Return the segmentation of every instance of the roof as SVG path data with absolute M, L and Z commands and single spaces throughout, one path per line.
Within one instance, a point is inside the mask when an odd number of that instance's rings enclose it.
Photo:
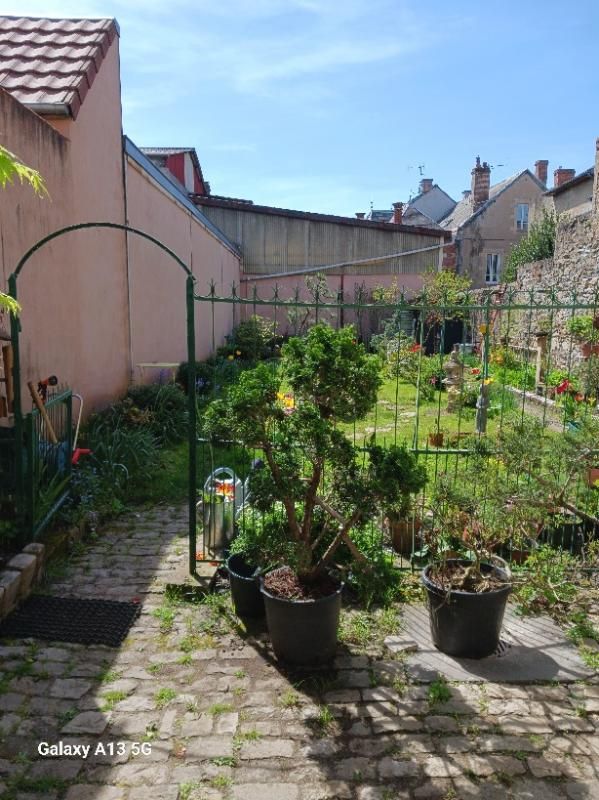
M 482 213 L 489 208 L 501 194 L 523 176 L 527 175 L 538 185 L 540 189 L 544 189 L 544 185 L 527 169 L 513 175 L 490 187 L 489 195 L 489 199 L 484 203 L 475 211 L 473 210 L 472 195 L 464 198 L 457 203 L 453 210 L 445 218 L 440 221 L 440 225 L 445 229 L 455 231 Z
M 547 195 L 553 196 L 558 195 L 588 180 L 593 180 L 594 176 L 594 166 L 577 175 L 573 178 L 557 187 L 555 187 L 544 193 Z
M 253 213 L 259 213 L 318 222 L 326 222 L 354 227 L 362 227 L 375 228 L 388 231 L 406 232 L 439 238 L 450 239 L 449 233 L 437 226 L 433 227 L 410 225 L 397 225 L 392 223 L 349 217 L 293 210 L 267 206 L 256 205 L 249 201 L 237 200 L 212 196 L 194 195 L 194 202 L 201 206 L 225 208 Z
M 147 173 L 167 192 L 180 203 L 208 230 L 239 258 L 240 251 L 211 220 L 206 217 L 189 198 L 188 194 L 184 187 L 181 188 L 161 171 L 128 137 L 123 137 L 125 153 Z
M 388 223 L 393 221 L 393 210 L 379 210 L 371 209 L 366 216 L 365 219 L 376 222 L 384 222 Z
M 201 183 L 205 186 L 207 185 L 203 175 L 196 149 L 193 147 L 140 147 L 141 152 L 152 160 L 160 158 L 166 158 L 170 156 L 189 153 L 193 164 L 198 174 Z M 167 170 L 168 174 L 172 176 L 174 180 L 178 180 L 174 176 Z
M 456 205 L 456 201 L 451 198 L 447 193 L 435 183 L 427 192 L 422 192 L 408 202 L 404 210 L 404 215 L 407 209 L 413 208 L 436 223 L 440 221 L 450 213 Z
M 110 18 L 96 19 L 55 19 L 1 16 L 0 21 L 0 85 L 21 103 L 41 114 L 76 117 L 112 42 L 119 32 L 116 20 Z

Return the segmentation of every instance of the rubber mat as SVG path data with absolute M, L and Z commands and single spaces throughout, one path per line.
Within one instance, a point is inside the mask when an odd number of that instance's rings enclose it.
M 130 628 L 140 613 L 140 605 L 136 603 L 93 599 L 68 598 L 43 595 L 32 595 L 0 623 L 0 638 L 28 638 L 84 644 L 88 645 L 93 644 L 118 647 L 126 637 Z

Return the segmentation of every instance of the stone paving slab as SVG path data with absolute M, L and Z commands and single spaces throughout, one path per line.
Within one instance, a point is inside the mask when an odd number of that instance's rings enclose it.
M 514 608 L 507 606 L 498 654 L 479 660 L 454 658 L 438 651 L 433 644 L 430 629 L 428 608 L 424 605 L 412 605 L 405 608 L 402 618 L 403 628 L 400 639 L 416 643 L 418 650 L 407 654 L 408 675 L 416 681 L 430 683 L 442 675 L 450 681 L 523 683 L 541 681 L 555 681 L 570 683 L 591 677 L 594 673 L 582 661 L 575 646 L 570 642 L 552 619 L 544 615 L 524 618 L 517 615 Z
M 383 651 L 382 643 L 341 642 L 334 663 L 320 669 L 293 671 L 274 659 L 264 628 L 248 631 L 236 623 L 226 597 L 167 605 L 163 592 L 176 570 L 186 568 L 185 508 L 161 508 L 123 517 L 75 556 L 51 588 L 75 595 L 140 599 L 141 613 L 121 648 L 38 642 L 28 639 L 0 642 L 0 798 L 14 800 L 365 800 L 588 800 L 599 798 L 599 683 L 595 677 L 584 682 L 514 683 L 502 677 L 492 681 L 468 678 L 447 684 L 447 696 L 437 697 L 429 684 L 411 681 L 406 673 L 404 656 Z M 74 748 L 68 754 L 44 756 L 36 749 L 40 741 Z M 344 611 L 344 621 L 364 611 Z M 400 607 L 400 614 L 409 617 L 410 607 Z M 89 747 L 89 757 L 81 758 L 82 747 Z

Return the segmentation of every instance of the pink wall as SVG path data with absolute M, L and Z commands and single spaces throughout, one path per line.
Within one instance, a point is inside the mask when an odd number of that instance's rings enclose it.
M 423 287 L 423 275 L 416 274 L 394 275 L 384 274 L 358 275 L 345 275 L 342 282 L 341 275 L 327 274 L 327 286 L 334 297 L 327 300 L 333 303 L 343 285 L 344 302 L 351 304 L 354 300 L 356 287 L 364 286 L 368 295 L 374 288 L 396 286 L 410 298 Z M 311 300 L 312 298 L 306 286 L 306 276 L 298 275 L 274 279 L 252 280 L 252 275 L 244 274 L 240 292 L 242 297 L 252 299 L 255 287 L 259 299 L 271 299 L 274 295 L 275 287 L 278 287 L 278 296 L 282 301 L 296 298 L 296 290 L 299 289 L 299 300 Z M 248 317 L 254 313 L 272 319 L 276 317 L 278 324 L 277 329 L 280 334 L 291 333 L 293 329 L 288 317 L 287 310 L 282 307 L 251 305 L 243 306 L 243 317 Z M 344 325 L 355 321 L 355 311 L 344 309 L 343 318 Z M 328 313 L 331 321 L 339 321 L 332 311 Z
M 129 244 L 133 376 L 137 381 L 143 376 L 137 364 L 147 362 L 170 362 L 186 360 L 185 273 L 171 258 L 135 235 L 129 235 Z M 231 285 L 239 277 L 239 260 L 181 204 L 163 189 L 131 159 L 127 159 L 127 200 L 129 225 L 151 232 L 173 250 L 191 269 L 197 280 L 197 292 L 206 293 L 210 279 L 215 281 L 218 294 L 229 291 Z M 233 319 L 231 306 L 215 305 L 214 317 L 206 304 L 196 302 L 196 359 L 205 359 L 212 351 L 212 337 L 218 347 L 232 327 Z M 146 378 L 151 378 L 151 372 L 146 372 Z
M 149 243 L 130 237 L 119 231 L 89 230 L 65 235 L 36 253 L 24 270 L 18 284 L 22 311 L 21 359 L 23 383 L 56 374 L 62 382 L 83 395 L 87 411 L 104 406 L 123 395 L 131 378 L 140 377 L 136 364 L 145 361 L 179 361 L 186 358 L 185 275 L 176 264 Z M 0 89 L 0 126 L 3 144 L 44 175 L 51 199 L 38 199 L 29 187 L 13 186 L 0 193 L 0 286 L 3 290 L 21 255 L 44 235 L 70 224 L 93 221 L 125 222 L 125 186 L 123 164 L 118 38 L 114 39 L 76 119 L 41 119 Z M 239 259 L 157 184 L 137 169 L 128 167 L 128 222 L 165 241 L 191 266 L 203 291 L 212 277 L 221 292 L 239 277 Z M 197 305 L 198 358 L 205 358 L 212 350 L 212 319 L 207 309 Z M 232 309 L 219 305 L 214 318 L 214 339 L 219 344 L 232 327 Z M 8 319 L 0 320 L 0 330 L 8 331 Z M 32 405 L 23 392 L 25 412 Z

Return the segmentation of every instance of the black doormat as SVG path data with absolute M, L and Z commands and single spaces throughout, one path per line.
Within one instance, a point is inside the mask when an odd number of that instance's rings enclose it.
M 67 598 L 42 595 L 31 595 L 22 605 L 3 620 L 0 626 L 0 638 L 33 638 L 90 645 L 95 644 L 117 647 L 123 642 L 130 628 L 140 613 L 140 605 L 136 603 L 94 599 Z

